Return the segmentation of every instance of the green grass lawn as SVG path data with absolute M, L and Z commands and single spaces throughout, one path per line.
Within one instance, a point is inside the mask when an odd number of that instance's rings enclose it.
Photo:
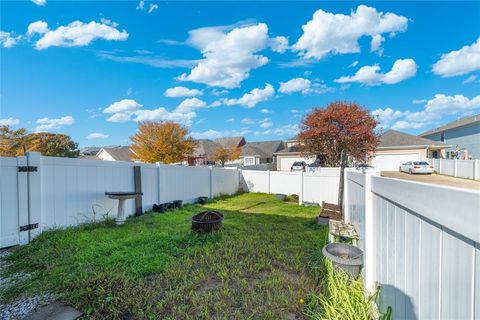
M 9 259 L 12 264 L 8 272 L 28 271 L 33 276 L 26 282 L 4 291 L 0 299 L 4 302 L 24 294 L 48 290 L 57 293 L 60 299 L 84 312 L 88 317 L 97 318 L 169 319 L 295 319 L 306 317 L 305 312 L 315 310 L 318 306 L 322 275 L 321 249 L 326 241 L 327 229 L 314 223 L 319 207 L 303 207 L 291 202 L 277 201 L 274 195 L 258 194 L 243 194 L 236 196 L 217 199 L 204 206 L 192 205 L 164 214 L 149 214 L 129 219 L 125 225 L 116 228 L 113 221 L 89 224 L 78 227 L 45 232 L 30 244 L 16 249 Z M 190 217 L 206 208 L 222 211 L 225 216 L 223 229 L 212 234 L 196 234 L 190 230 Z

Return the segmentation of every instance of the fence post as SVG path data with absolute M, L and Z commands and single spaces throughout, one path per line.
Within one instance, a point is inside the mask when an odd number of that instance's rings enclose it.
M 349 223 L 350 221 L 350 211 L 349 204 L 348 191 L 349 187 L 348 180 L 348 175 L 350 171 L 347 169 L 345 169 L 344 180 L 344 193 L 343 198 L 344 196 L 343 207 L 344 217 L 345 223 Z
M 299 205 L 303 205 L 304 195 L 303 184 L 304 186 L 304 172 L 302 171 L 300 171 L 300 188 L 299 201 Z
M 213 168 L 211 167 L 209 167 L 210 172 L 209 175 L 209 198 L 211 199 L 213 196 Z
M 165 198 L 164 195 L 164 172 L 163 163 L 161 162 L 156 162 L 158 174 L 157 176 L 158 182 L 158 204 L 164 203 L 163 202 Z
M 368 291 L 373 293 L 375 290 L 375 282 L 376 277 L 375 272 L 376 268 L 375 253 L 375 233 L 374 226 L 373 197 L 371 189 L 371 184 L 372 176 L 379 176 L 380 172 L 377 170 L 365 170 L 365 183 L 364 187 L 365 197 L 365 212 L 364 210 L 365 218 L 364 243 L 365 284 L 365 287 Z
M 28 211 L 29 215 L 28 220 L 28 224 L 38 224 L 38 228 L 32 229 L 29 233 L 29 241 L 30 241 L 41 233 L 42 227 L 42 223 L 41 219 L 42 215 L 42 199 L 41 176 L 42 172 L 41 163 L 41 153 L 37 152 L 27 152 L 26 154 L 28 166 L 33 167 L 37 167 L 37 171 L 27 172 L 28 198 Z
M 270 182 L 270 170 L 267 170 L 267 193 L 269 194 L 271 193 Z
M 457 177 L 457 160 L 456 158 L 452 161 L 454 161 L 453 164 L 453 176 L 456 177 Z
M 479 161 L 478 159 L 474 159 L 473 166 L 474 166 L 473 171 L 474 172 L 473 176 L 474 180 L 478 180 L 480 179 L 479 172 Z
M 442 174 L 442 158 L 439 158 L 439 166 L 438 173 L 441 174 Z

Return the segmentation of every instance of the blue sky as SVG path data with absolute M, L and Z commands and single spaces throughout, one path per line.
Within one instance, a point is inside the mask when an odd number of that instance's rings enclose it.
M 123 1 L 87 2 L 35 0 L 31 1 L 1 1 L 0 44 L 1 52 L 0 123 L 31 130 L 67 133 L 82 146 L 126 144 L 140 120 L 172 120 L 188 125 L 194 137 L 214 139 L 221 136 L 244 135 L 248 141 L 288 138 L 294 135 L 303 116 L 313 107 L 323 107 L 334 100 L 350 100 L 365 106 L 380 120 L 382 129 L 392 128 L 416 134 L 456 118 L 480 112 L 480 2 L 272 2 L 191 2 Z

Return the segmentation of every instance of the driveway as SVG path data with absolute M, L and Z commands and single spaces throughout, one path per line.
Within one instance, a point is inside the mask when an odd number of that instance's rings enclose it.
M 476 190 L 480 190 L 480 181 L 477 181 L 436 174 L 429 175 L 417 174 L 411 174 L 395 171 L 382 171 L 381 176 L 393 178 L 420 182 L 425 183 L 429 183 L 439 185 L 444 185 L 454 187 L 471 189 Z

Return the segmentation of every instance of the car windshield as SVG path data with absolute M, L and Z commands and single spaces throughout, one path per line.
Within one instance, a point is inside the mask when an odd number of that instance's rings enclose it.
M 429 163 L 425 162 L 414 162 L 414 165 L 429 165 Z

